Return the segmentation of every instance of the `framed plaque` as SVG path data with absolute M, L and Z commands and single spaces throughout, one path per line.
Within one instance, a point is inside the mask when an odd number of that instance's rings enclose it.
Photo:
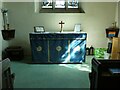
M 81 30 L 81 24 L 75 24 L 74 28 L 74 32 L 80 32 Z
M 40 32 L 38 33 L 45 32 L 44 26 L 35 26 L 34 28 L 34 32 Z

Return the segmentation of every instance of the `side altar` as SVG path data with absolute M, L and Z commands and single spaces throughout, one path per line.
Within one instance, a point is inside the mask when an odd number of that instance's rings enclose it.
M 57 33 L 46 33 L 48 32 L 42 33 L 38 33 L 32 32 L 30 33 L 29 33 L 31 49 L 32 55 L 32 59 L 33 63 L 80 63 L 85 62 L 86 48 L 86 43 L 87 33 L 82 33 L 80 32 L 74 33 L 75 32 L 71 33 L 64 33 L 66 32 L 59 33 L 55 32 Z

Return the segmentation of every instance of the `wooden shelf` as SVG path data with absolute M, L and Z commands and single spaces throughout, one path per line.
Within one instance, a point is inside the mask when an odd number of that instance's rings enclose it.
M 15 36 L 15 30 L 13 29 L 9 29 L 11 30 L 1 30 L 2 34 L 4 40 L 10 40 L 14 38 Z

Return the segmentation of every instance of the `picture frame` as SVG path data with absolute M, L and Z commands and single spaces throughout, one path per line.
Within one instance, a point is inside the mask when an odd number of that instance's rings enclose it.
M 34 32 L 36 32 L 40 33 L 45 32 L 44 26 L 34 26 Z
M 81 24 L 75 24 L 74 28 L 74 32 L 80 32 L 81 30 Z

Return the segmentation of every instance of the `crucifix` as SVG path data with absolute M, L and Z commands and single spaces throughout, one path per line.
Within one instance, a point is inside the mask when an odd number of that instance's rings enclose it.
M 63 32 L 63 24 L 66 24 L 62 21 L 58 23 L 61 25 L 61 28 L 60 32 Z

